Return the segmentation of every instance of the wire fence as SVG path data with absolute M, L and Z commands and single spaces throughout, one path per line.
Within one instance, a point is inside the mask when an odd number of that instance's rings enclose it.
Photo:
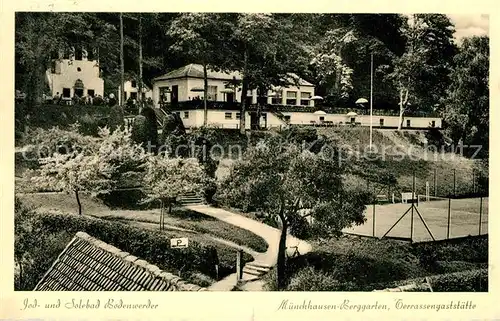
M 375 195 L 374 202 L 367 206 L 365 213 L 366 223 L 344 230 L 344 233 L 381 238 L 393 238 L 416 242 L 435 241 L 463 237 L 483 235 L 488 234 L 488 203 L 487 180 L 476 171 L 472 171 L 469 179 L 464 175 L 458 175 L 456 170 L 441 171 L 436 170 L 431 175 L 411 176 L 411 188 L 404 185 L 386 185 L 367 182 L 367 188 Z

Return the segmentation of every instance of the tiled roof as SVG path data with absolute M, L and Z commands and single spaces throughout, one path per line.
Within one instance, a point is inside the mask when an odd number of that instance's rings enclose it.
M 158 267 L 94 238 L 84 232 L 78 232 L 72 240 L 61 253 L 51 267 L 35 287 L 34 291 L 206 291 L 206 289 L 193 284 L 189 284 L 172 274 L 163 271 Z
M 161 76 L 154 78 L 154 80 L 162 80 L 180 78 L 187 77 L 200 78 L 204 78 L 203 71 L 203 66 L 200 64 L 190 64 L 169 72 Z M 224 72 L 218 72 L 207 68 L 207 75 L 208 79 L 213 79 L 232 80 L 234 76 L 234 78 L 238 80 L 242 79 L 240 72 L 232 72 L 228 73 Z M 314 85 L 301 78 L 294 73 L 287 73 L 290 77 L 290 82 L 293 82 L 297 79 L 300 86 L 314 86 Z

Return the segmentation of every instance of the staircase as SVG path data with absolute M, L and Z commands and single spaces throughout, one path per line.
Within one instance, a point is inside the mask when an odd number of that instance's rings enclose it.
M 242 278 L 243 282 L 253 281 L 259 279 L 269 272 L 273 267 L 270 265 L 256 261 L 252 261 L 245 264 L 243 268 L 243 274 Z
M 178 198 L 178 202 L 183 206 L 188 205 L 197 205 L 204 204 L 204 200 L 203 197 L 195 193 L 186 193 Z

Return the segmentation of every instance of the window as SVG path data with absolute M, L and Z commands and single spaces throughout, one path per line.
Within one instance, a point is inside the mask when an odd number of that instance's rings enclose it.
M 137 84 L 135 80 L 132 80 L 131 82 L 131 86 L 132 88 L 136 88 L 137 86 Z
M 379 121 L 380 127 L 383 127 L 384 125 L 384 119 L 380 119 Z
M 324 116 L 320 116 L 319 118 L 320 122 L 324 122 L 325 118 Z
M 188 119 L 189 117 L 189 113 L 190 112 L 186 111 L 184 113 L 184 119 Z
M 285 121 L 288 122 L 291 120 L 291 116 L 289 115 L 285 115 L 284 118 Z
M 406 120 L 406 125 L 407 127 L 411 127 L 411 120 L 409 119 Z
M 293 91 L 287 91 L 286 102 L 287 105 L 296 105 L 297 92 Z
M 92 89 L 88 89 L 87 92 L 89 96 L 94 97 L 95 93 L 96 92 Z
M 159 100 L 162 101 L 167 101 L 167 96 L 169 89 L 169 87 L 167 86 L 163 87 L 159 87 Z
M 207 100 L 213 101 L 217 101 L 217 86 L 208 86 L 207 89 Z
M 240 119 L 241 117 L 241 113 L 240 112 L 236 112 L 236 119 Z
M 232 119 L 232 113 L 230 112 L 226 112 L 225 115 L 225 119 Z
M 70 98 L 71 90 L 70 88 L 63 88 L 62 95 L 62 97 L 69 98 Z
M 352 117 L 350 120 L 351 123 L 355 123 L 355 117 Z
M 435 127 L 436 126 L 436 122 L 433 120 L 431 123 L 431 127 Z
M 81 47 L 77 48 L 75 48 L 75 60 L 82 60 L 83 58 L 83 51 Z
M 89 61 L 93 61 L 95 58 L 95 49 L 91 48 L 93 49 L 88 50 L 87 53 L 87 60 Z
M 81 68 L 79 67 L 77 67 L 77 71 L 80 72 L 81 72 Z
M 277 105 L 281 105 L 282 103 L 282 91 L 277 91 L 273 97 L 272 96 L 271 102 L 272 104 Z
M 83 92 L 85 91 L 81 88 L 75 88 L 74 92 L 76 96 L 81 97 L 83 97 Z
M 137 92 L 131 92 L 130 94 L 130 98 L 133 99 L 137 100 Z
M 310 101 L 311 93 L 307 92 L 301 92 L 301 98 L 300 105 L 307 106 L 308 106 Z

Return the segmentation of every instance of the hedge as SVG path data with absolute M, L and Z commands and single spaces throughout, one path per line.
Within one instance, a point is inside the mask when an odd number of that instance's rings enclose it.
M 191 239 L 189 247 L 182 249 L 170 249 L 170 238 L 185 236 L 179 232 L 171 231 L 163 232 L 141 228 L 114 221 L 108 221 L 90 217 L 58 213 L 41 213 L 36 216 L 34 223 L 34 229 L 40 240 L 35 248 L 29 250 L 31 256 L 35 253 L 29 274 L 30 281 L 23 282 L 24 286 L 19 289 L 24 290 L 30 290 L 43 275 L 62 249 L 78 231 L 83 231 L 96 238 L 158 266 L 162 269 L 175 274 L 180 273 L 183 278 L 191 279 L 191 275 L 200 274 L 211 278 L 215 277 L 215 264 L 214 249 L 221 249 L 211 245 L 201 244 Z M 219 265 L 219 278 L 234 272 L 234 267 L 232 252 L 228 251 L 219 251 L 218 255 Z M 244 261 L 252 260 L 248 255 L 244 255 Z M 55 248 L 50 244 L 59 244 Z M 23 222 L 16 222 L 16 224 L 23 224 Z M 23 245 L 17 243 L 18 247 Z

